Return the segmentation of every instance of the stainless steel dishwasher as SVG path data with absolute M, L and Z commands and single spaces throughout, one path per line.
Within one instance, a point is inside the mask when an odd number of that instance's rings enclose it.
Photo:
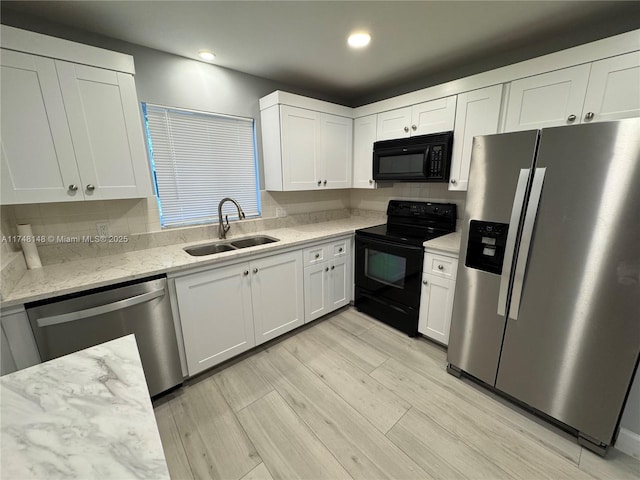
M 41 358 L 45 361 L 133 333 L 136 339 L 150 395 L 154 396 L 182 382 L 182 373 L 166 278 L 155 278 L 139 282 L 130 282 L 113 287 L 108 287 L 66 296 L 52 301 L 41 301 L 25 305 Z

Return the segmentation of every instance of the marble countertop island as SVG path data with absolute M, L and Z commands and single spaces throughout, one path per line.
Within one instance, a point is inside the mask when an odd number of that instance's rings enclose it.
M 25 369 L 0 378 L 0 478 L 5 479 L 119 479 L 170 479 L 134 336 L 130 335 Z

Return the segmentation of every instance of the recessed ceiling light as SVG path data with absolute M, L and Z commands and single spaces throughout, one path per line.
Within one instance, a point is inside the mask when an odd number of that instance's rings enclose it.
M 215 54 L 212 52 L 208 50 L 202 50 L 198 52 L 198 54 L 200 57 L 202 59 L 206 61 L 211 61 L 215 58 Z
M 365 47 L 370 43 L 371 37 L 370 33 L 362 32 L 358 32 L 351 34 L 348 38 L 348 44 L 353 48 L 361 48 Z

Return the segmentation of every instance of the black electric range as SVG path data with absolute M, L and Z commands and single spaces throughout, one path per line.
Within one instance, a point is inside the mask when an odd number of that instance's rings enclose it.
M 387 223 L 372 227 L 357 230 L 355 242 L 355 304 L 358 309 L 412 336 L 417 335 L 421 285 L 424 242 L 455 231 L 457 213 L 456 204 L 391 200 L 387 209 Z

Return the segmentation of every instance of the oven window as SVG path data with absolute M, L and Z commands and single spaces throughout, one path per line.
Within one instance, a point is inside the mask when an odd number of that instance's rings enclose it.
M 424 152 L 420 153 L 401 155 L 379 156 L 379 174 L 414 174 L 418 175 L 423 174 L 424 168 Z
M 365 248 L 365 276 L 375 281 L 394 287 L 401 289 L 404 287 L 406 272 L 406 258 L 388 253 L 379 251 L 369 248 Z

